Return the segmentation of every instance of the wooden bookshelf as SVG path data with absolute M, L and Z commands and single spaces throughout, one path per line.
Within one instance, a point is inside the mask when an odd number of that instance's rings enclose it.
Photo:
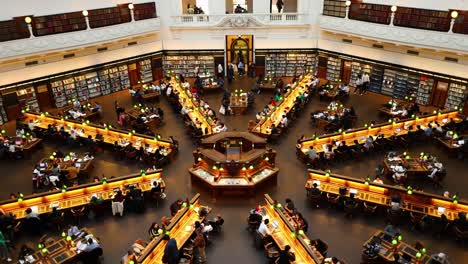
M 136 21 L 141 20 L 155 18 L 157 17 L 156 10 L 155 2 L 148 2 L 150 3 L 146 3 L 136 4 L 134 6 L 134 18 Z
M 266 64 L 265 71 L 265 76 L 270 77 L 292 77 L 302 75 L 308 72 L 313 72 L 316 66 L 316 54 L 310 53 L 284 52 L 286 53 L 270 53 L 266 55 L 265 60 Z
M 323 15 L 329 16 L 340 17 L 344 18 L 346 15 L 346 4 L 345 6 L 346 1 L 340 0 L 325 0 L 324 2 L 323 11 Z
M 58 14 L 45 16 L 33 17 L 33 29 L 35 36 L 42 36 L 82 30 L 85 30 L 87 28 L 85 18 L 81 12 L 72 12 L 70 13 Z
M 169 55 L 163 57 L 163 67 L 165 74 L 181 74 L 185 77 L 196 77 L 194 70 L 198 65 L 199 69 L 199 75 L 205 77 L 209 78 L 213 77 L 215 71 L 214 56 L 210 55 Z
M 351 19 L 369 22 L 381 24 L 390 24 L 390 19 L 391 9 L 390 11 L 391 6 L 374 4 L 358 3 L 360 4 L 352 4 L 350 7 L 349 18 Z
M 26 86 L 28 87 L 17 88 L 16 92 L 18 100 L 19 103 L 23 110 L 24 109 L 29 109 L 26 111 L 36 112 L 40 112 L 39 105 L 36 96 L 34 86 Z
M 443 11 L 423 9 L 412 8 L 406 7 L 398 7 L 398 8 L 395 14 L 394 25 L 398 26 L 414 28 L 431 30 L 447 32 L 450 27 L 450 22 L 451 20 L 449 11 Z
M 90 10 L 88 12 L 89 22 L 91 28 L 97 28 L 112 25 L 124 23 L 132 21 L 131 20 L 129 7 L 119 6 L 117 6 L 119 7 L 106 8 Z
M 456 11 L 458 12 L 458 16 L 456 20 L 455 21 L 453 28 L 453 32 L 456 33 L 464 34 L 468 34 L 468 11 Z M 448 12 L 451 13 L 451 12 L 452 11 Z
M 19 39 L 29 38 L 30 36 L 27 26 L 27 25 L 24 21 L 22 22 L 19 20 L 9 20 L 7 21 L 0 21 L 0 41 L 8 41 L 12 40 Z

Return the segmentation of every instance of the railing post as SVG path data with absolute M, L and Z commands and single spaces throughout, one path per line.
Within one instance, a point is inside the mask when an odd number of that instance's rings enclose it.
M 33 33 L 32 25 L 31 24 L 32 20 L 31 17 L 25 17 L 25 22 L 27 23 L 29 34 L 30 32 L 30 38 L 34 38 L 35 37 Z
M 394 26 L 394 21 L 395 13 L 397 10 L 397 6 L 393 5 L 391 8 L 391 13 L 390 22 L 390 26 Z
M 135 21 L 134 16 L 134 6 L 131 2 L 129 5 L 128 3 L 128 8 L 130 9 L 131 21 L 132 22 L 134 22 Z
M 345 2 L 346 8 L 346 10 L 345 19 L 349 19 L 349 13 L 351 2 L 352 1 L 348 0 Z
M 83 10 L 82 13 L 85 18 L 86 26 L 87 27 L 86 30 L 90 30 L 90 25 L 89 21 L 88 12 L 87 10 Z
M 451 21 L 450 26 L 449 33 L 453 33 L 453 27 L 455 23 L 455 21 L 458 16 L 458 12 L 455 10 L 451 12 Z

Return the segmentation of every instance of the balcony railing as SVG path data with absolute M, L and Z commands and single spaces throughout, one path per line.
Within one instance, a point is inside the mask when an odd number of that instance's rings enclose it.
M 20 39 L 2 42 L 0 50 L 0 58 L 4 59 L 6 58 L 15 57 L 65 49 L 84 47 L 100 43 L 147 34 L 151 32 L 159 31 L 160 25 L 160 18 L 151 18 L 153 19 L 148 19 L 119 24 L 91 29 L 37 37 L 33 37 L 25 39 Z
M 307 15 L 303 14 L 295 13 L 269 14 L 261 14 L 244 13 L 240 14 L 209 15 L 202 14 L 200 15 L 190 15 L 172 16 L 172 27 L 210 27 L 214 26 L 225 27 L 257 27 L 262 26 L 295 25 L 303 25 L 307 24 Z

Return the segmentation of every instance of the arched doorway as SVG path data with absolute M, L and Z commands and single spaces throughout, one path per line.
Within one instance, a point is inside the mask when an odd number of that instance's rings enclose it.
M 240 35 L 238 36 L 226 36 L 226 53 L 227 61 L 226 59 L 227 65 L 231 63 L 237 66 L 241 60 L 245 66 L 245 70 L 248 71 L 248 67 L 253 61 L 253 35 Z

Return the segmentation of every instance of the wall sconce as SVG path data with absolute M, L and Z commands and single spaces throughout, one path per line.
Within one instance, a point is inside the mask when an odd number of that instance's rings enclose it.
M 453 33 L 453 28 L 455 21 L 458 16 L 458 12 L 455 10 L 451 12 L 451 21 L 450 26 L 449 33 Z
M 397 6 L 393 5 L 391 8 L 391 13 L 392 11 L 391 15 L 390 26 L 394 26 L 394 21 L 395 13 L 397 10 Z
M 131 2 L 129 5 L 128 3 L 128 8 L 130 9 L 131 21 L 132 22 L 136 21 L 134 19 L 134 6 Z
M 345 2 L 346 8 L 346 10 L 345 19 L 349 19 L 349 11 L 351 3 L 351 1 L 349 0 Z
M 29 34 L 30 32 L 30 38 L 34 38 L 35 37 L 33 33 L 32 24 L 31 26 L 32 21 L 31 17 L 27 16 L 29 17 L 25 17 L 25 22 L 27 23 Z
M 85 29 L 89 30 L 90 29 L 89 18 L 88 16 L 89 14 L 87 10 L 83 10 L 82 13 L 82 14 L 85 18 L 86 26 L 88 27 Z

